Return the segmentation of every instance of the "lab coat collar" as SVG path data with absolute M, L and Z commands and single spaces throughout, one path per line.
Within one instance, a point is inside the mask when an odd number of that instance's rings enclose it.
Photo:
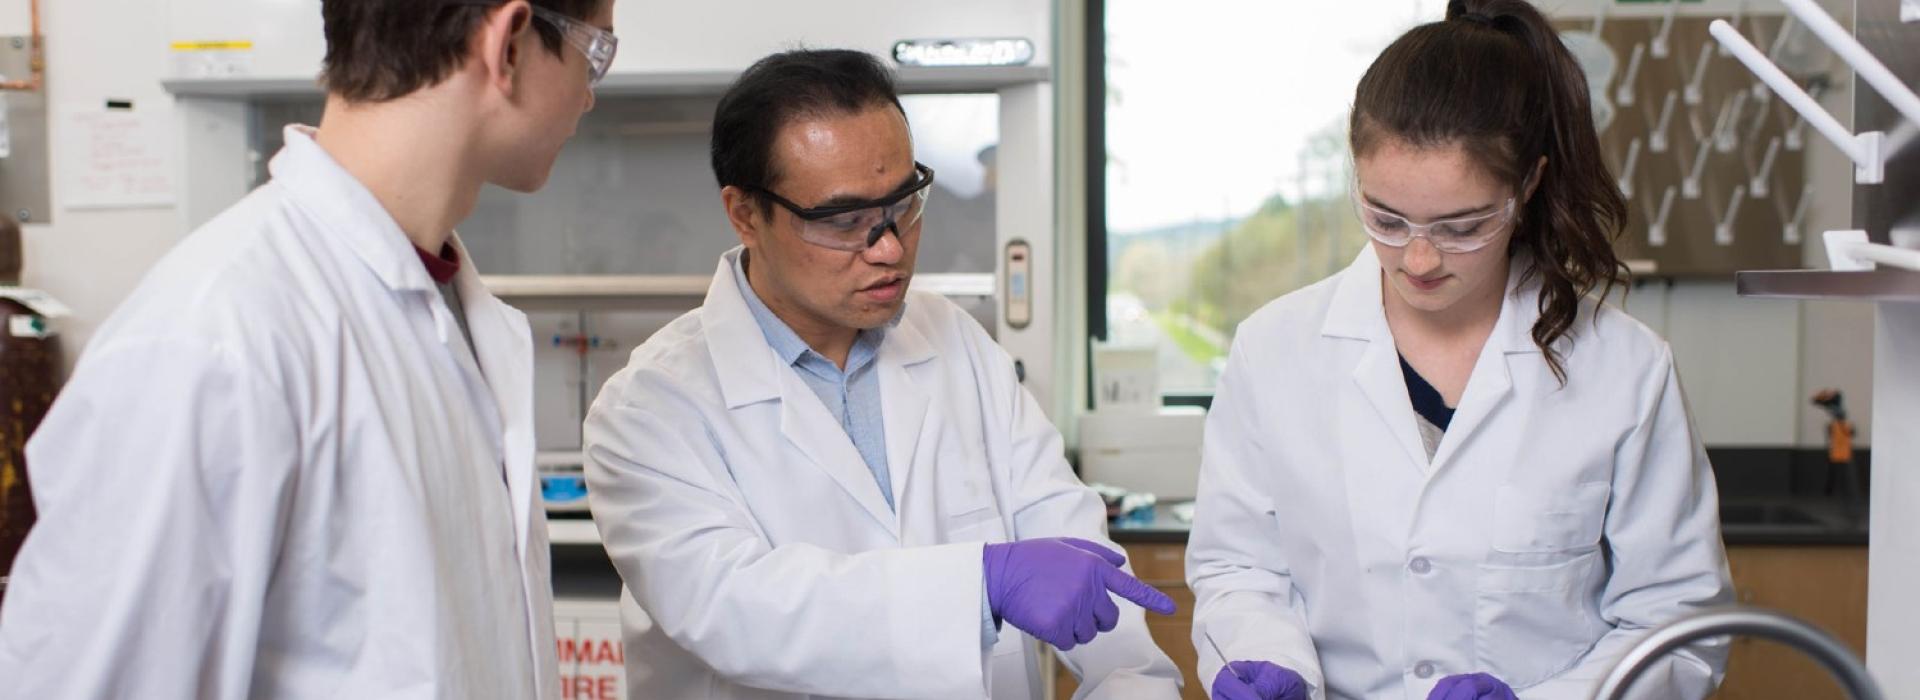
M 315 142 L 316 128 L 297 124 L 284 127 L 284 147 L 269 161 L 269 172 L 274 182 L 285 190 L 286 196 L 320 228 L 349 247 L 387 287 L 396 291 L 431 292 L 435 285 L 419 261 L 412 242 L 376 197 Z
M 1371 244 L 1364 246 L 1353 262 L 1340 273 L 1321 331 L 1324 336 L 1370 341 L 1391 340 L 1391 334 L 1384 316 L 1380 266 Z
M 939 381 L 933 374 L 937 365 L 928 363 L 938 357 L 934 344 L 914 324 L 902 324 L 897 317 L 884 339 L 876 362 L 881 382 L 883 418 L 894 503 L 906 503 L 906 490 L 910 484 L 923 429 L 928 418 L 931 390 Z M 901 529 L 899 512 L 895 512 L 895 533 Z
M 328 239 L 343 242 L 391 291 L 436 294 L 435 284 L 420 261 L 414 245 L 376 197 L 315 142 L 316 129 L 303 125 L 289 125 L 283 132 L 285 145 L 268 164 L 274 182 Z M 500 448 L 512 501 L 521 557 L 529 556 L 528 529 L 532 501 L 531 375 L 531 341 L 524 315 L 499 301 L 481 282 L 475 264 L 463 264 L 453 280 L 465 308 L 451 311 L 465 314 L 473 340 L 473 353 L 500 421 L 501 434 L 493 436 Z M 441 342 L 449 342 L 453 319 L 435 318 Z M 473 259 L 456 233 L 448 239 L 462 261 Z
M 503 434 L 496 436 L 499 442 L 515 519 L 517 541 L 523 561 L 537 543 L 529 543 L 531 511 L 534 501 L 534 444 L 532 405 L 533 383 L 530 327 L 524 314 L 496 298 L 481 280 L 477 267 L 469 262 L 460 266 L 453 281 L 464 309 L 456 311 L 465 315 L 473 340 L 474 356 L 501 420 Z M 455 232 L 448 239 L 462 261 L 473 259 Z
M 747 300 L 735 278 L 733 268 L 745 247 L 737 246 L 721 256 L 700 312 L 704 331 L 708 338 L 708 351 L 715 367 L 726 368 L 719 376 L 723 397 L 729 409 L 780 397 L 779 369 L 791 364 L 791 359 L 784 358 L 772 348 L 752 313 Z M 891 322 L 879 346 L 876 362 L 913 365 L 931 360 L 938 355 L 931 342 L 915 328 L 901 323 L 905 307 Z M 743 348 L 768 348 L 767 361 L 741 361 Z
M 813 349 L 762 301 L 751 287 L 746 275 L 745 266 L 750 263 L 749 251 L 743 251 L 732 260 L 730 267 L 734 281 L 764 337 L 783 362 L 790 366 L 795 365 L 810 353 L 822 362 L 828 361 Z M 886 326 L 860 331 L 850 351 L 845 372 L 852 372 L 868 362 L 878 359 L 878 351 L 889 329 L 897 325 L 905 310 L 905 303 Z
M 700 313 L 709 355 L 716 368 L 723 399 L 730 410 L 767 400 L 781 400 L 781 432 L 844 489 L 871 517 L 897 538 L 902 529 L 900 514 L 886 503 L 865 463 L 841 425 L 817 402 L 789 363 L 774 350 L 754 316 L 732 268 L 744 248 L 736 247 L 722 256 Z M 917 388 L 926 381 L 924 364 L 938 356 L 931 341 L 915 326 L 897 316 L 883 337 L 875 360 L 882 387 L 882 410 L 895 503 L 902 503 L 922 430 L 929 411 L 927 392 Z
M 1380 264 L 1371 244 L 1365 246 L 1348 267 L 1340 273 L 1321 331 L 1323 336 L 1372 341 L 1393 341 L 1385 318 Z M 1523 284 L 1521 279 L 1531 258 L 1522 253 L 1512 258 L 1500 315 L 1487 342 L 1507 354 L 1539 352 L 1530 335 L 1532 327 L 1539 317 L 1539 279 L 1533 279 Z
M 1339 278 L 1321 330 L 1324 336 L 1367 341 L 1368 345 L 1355 368 L 1352 376 L 1411 462 L 1430 474 L 1443 467 L 1463 442 L 1470 438 L 1512 391 L 1512 375 L 1506 355 L 1537 352 L 1529 332 L 1538 315 L 1538 282 L 1520 283 L 1528 259 L 1524 255 L 1513 258 L 1499 317 L 1478 359 L 1455 416 L 1434 456 L 1429 459 L 1413 418 L 1413 411 L 1399 363 L 1400 356 L 1385 318 L 1380 264 L 1369 244 Z
M 899 323 L 900 319 L 896 317 L 891 328 L 887 332 L 880 346 L 877 360 L 883 364 L 889 363 L 902 366 L 911 366 L 933 360 L 938 354 L 932 342 L 916 327 Z
M 716 369 L 724 400 L 729 409 L 778 398 L 781 360 L 768 344 L 733 276 L 732 267 L 744 248 L 737 246 L 724 254 L 720 260 L 700 311 L 702 327 L 707 338 L 707 349 Z M 763 360 L 756 360 L 746 351 L 753 348 L 768 348 Z
M 788 442 L 837 483 L 878 524 L 897 540 L 901 522 L 894 507 L 889 506 L 864 460 L 843 427 L 813 395 L 794 368 L 773 348 L 754 316 L 733 270 L 743 248 L 736 247 L 722 256 L 700 313 L 708 348 L 729 411 L 764 401 L 779 400 L 779 429 Z M 925 416 L 925 399 L 900 382 L 906 378 L 891 347 L 906 334 L 888 333 L 876 361 L 882 388 L 882 408 L 890 462 L 901 458 L 903 445 L 909 449 L 903 454 L 909 457 Z M 897 500 L 905 465 L 890 463 Z

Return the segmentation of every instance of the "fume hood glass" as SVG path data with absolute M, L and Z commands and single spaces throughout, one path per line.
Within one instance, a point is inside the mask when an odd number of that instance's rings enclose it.
M 710 275 L 720 254 L 739 242 L 722 211 L 708 156 L 710 125 L 717 97 L 647 97 L 603 99 L 582 118 L 575 136 L 562 151 L 545 188 L 529 195 L 485 187 L 471 216 L 457 227 L 479 269 L 493 275 Z M 917 158 L 940 173 L 925 216 L 916 271 L 924 273 L 992 273 L 995 260 L 994 155 L 998 137 L 999 96 L 988 94 L 904 95 L 900 102 L 909 116 Z M 322 105 L 317 99 L 261 101 L 255 110 L 256 184 L 266 181 L 266 159 L 282 145 L 282 126 L 291 123 L 318 124 Z
M 717 98 L 710 96 L 603 97 L 582 119 L 575 137 L 563 149 L 544 189 L 530 195 L 485 187 L 471 216 L 457 227 L 475 265 L 485 275 L 710 277 L 721 254 L 739 243 L 723 212 L 708 158 L 710 125 Z M 912 130 L 916 158 L 939 172 L 925 215 L 915 274 L 994 273 L 996 225 L 994 156 L 999 136 L 999 96 L 989 93 L 903 95 L 901 100 Z M 683 307 L 607 308 L 556 309 L 551 303 L 528 309 L 535 349 L 535 410 L 537 449 L 547 453 L 578 451 L 585 410 L 608 378 L 624 366 L 633 348 L 697 303 L 698 291 Z M 317 98 L 257 100 L 254 105 L 255 185 L 266 182 L 268 158 L 282 146 L 282 128 L 289 123 L 318 124 L 323 106 Z M 950 296 L 991 331 L 995 326 L 995 305 L 990 297 Z

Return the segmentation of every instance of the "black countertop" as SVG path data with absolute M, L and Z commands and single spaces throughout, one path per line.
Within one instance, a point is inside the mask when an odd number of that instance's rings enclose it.
M 1849 518 L 1842 502 L 1821 498 L 1775 499 L 1736 499 L 1722 502 L 1722 535 L 1726 545 L 1863 546 L 1867 544 L 1867 529 L 1862 508 L 1860 518 Z M 1151 519 L 1133 518 L 1110 524 L 1110 537 L 1120 544 L 1186 544 L 1191 525 L 1172 514 L 1175 503 L 1161 503 L 1155 507 Z

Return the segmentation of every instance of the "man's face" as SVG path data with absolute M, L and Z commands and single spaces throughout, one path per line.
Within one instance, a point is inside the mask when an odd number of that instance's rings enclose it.
M 518 192 L 535 192 L 545 184 L 561 149 L 575 131 L 582 115 L 593 108 L 595 99 L 589 78 L 589 60 L 582 50 L 563 40 L 554 51 L 547 48 L 536 29 L 560 29 L 544 18 L 532 17 L 533 26 L 514 39 L 521 61 L 515 94 L 515 133 L 501 134 L 499 140 L 505 153 L 490 180 L 501 187 Z M 613 28 L 613 0 L 604 0 L 592 16 L 583 19 L 585 24 L 610 32 Z
M 750 271 L 765 302 L 800 333 L 876 328 L 888 322 L 901 310 L 912 273 L 921 227 L 920 220 L 899 222 L 897 235 L 890 230 L 863 251 L 836 250 L 805 242 L 798 233 L 803 221 L 788 209 L 755 201 L 746 202 L 748 225 L 741 230 L 743 242 L 750 251 Z M 890 104 L 879 104 L 857 112 L 804 117 L 788 123 L 777 132 L 771 159 L 775 180 L 766 188 L 805 209 L 876 200 L 897 192 L 917 179 L 908 124 L 900 111 Z

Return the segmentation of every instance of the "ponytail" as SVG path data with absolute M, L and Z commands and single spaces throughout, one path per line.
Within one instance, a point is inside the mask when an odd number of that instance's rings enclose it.
M 1603 298 L 1626 280 L 1626 269 L 1612 247 L 1627 221 L 1627 205 L 1603 159 L 1593 122 L 1586 75 L 1543 15 L 1525 0 L 1450 0 L 1444 21 L 1416 27 L 1387 47 L 1359 82 L 1350 124 L 1350 144 L 1357 159 L 1389 139 L 1421 147 L 1460 145 L 1484 171 L 1523 194 L 1531 183 L 1535 189 L 1516 219 L 1511 254 L 1530 254 L 1520 282 L 1540 280 L 1539 316 L 1530 333 L 1562 385 L 1568 380 L 1557 342 L 1571 333 L 1583 298 L 1599 289 Z M 1537 182 L 1532 178 L 1543 158 L 1546 162 Z

